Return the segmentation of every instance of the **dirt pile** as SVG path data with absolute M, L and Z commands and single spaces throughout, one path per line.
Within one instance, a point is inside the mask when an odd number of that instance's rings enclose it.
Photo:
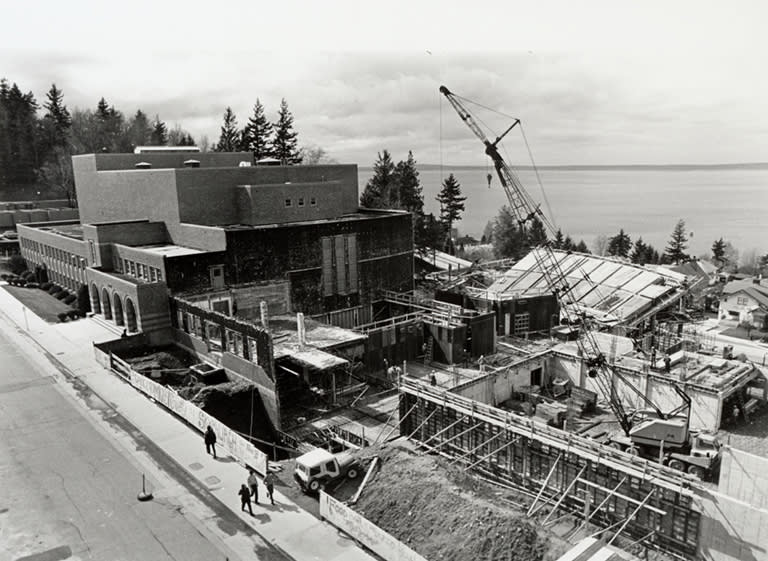
M 556 558 L 568 549 L 567 545 L 549 532 L 536 527 L 522 512 L 510 507 L 504 496 L 506 492 L 466 475 L 460 467 L 451 466 L 444 458 L 418 454 L 407 447 L 391 443 L 377 452 L 381 463 L 374 479 L 368 483 L 354 509 L 371 521 L 431 561 L 463 561 L 467 559 L 483 560 L 548 561 Z M 373 451 L 366 449 L 367 455 Z
M 133 369 L 141 373 L 148 373 L 154 370 L 179 370 L 187 368 L 193 361 L 180 352 L 156 351 L 140 356 L 135 356 L 123 357 L 131 365 Z

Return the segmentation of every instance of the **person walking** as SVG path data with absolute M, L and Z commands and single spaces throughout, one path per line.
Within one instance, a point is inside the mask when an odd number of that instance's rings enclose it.
M 250 497 L 251 497 L 251 492 L 246 484 L 242 484 L 240 489 L 238 493 L 241 499 L 241 510 L 245 511 L 247 506 L 249 512 L 252 516 L 253 514 Z
M 210 425 L 208 425 L 204 436 L 204 440 L 206 447 L 206 451 L 209 455 L 212 451 L 213 458 L 217 458 L 215 447 L 216 442 L 217 438 L 215 433 Z
M 259 504 L 258 495 L 258 477 L 253 469 L 249 469 L 249 476 L 247 482 L 251 492 L 251 496 L 253 497 L 256 504 Z
M 267 494 L 270 500 L 272 505 L 275 505 L 273 495 L 275 479 L 274 473 L 268 472 L 264 479 L 264 484 L 267 490 Z

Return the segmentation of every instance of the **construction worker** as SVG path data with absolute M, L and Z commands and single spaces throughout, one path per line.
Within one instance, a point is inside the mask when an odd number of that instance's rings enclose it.
M 665 353 L 664 362 L 664 369 L 665 373 L 669 373 L 671 369 L 671 359 L 669 355 Z
M 651 352 L 651 367 L 655 369 L 656 367 L 656 348 L 654 347 L 652 347 Z

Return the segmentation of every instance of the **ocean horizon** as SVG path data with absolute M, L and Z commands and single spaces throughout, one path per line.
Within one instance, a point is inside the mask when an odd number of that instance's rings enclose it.
M 531 166 L 514 167 L 526 191 L 552 221 L 576 242 L 583 239 L 592 250 L 597 235 L 614 236 L 623 228 L 633 242 L 639 237 L 662 253 L 679 218 L 685 220 L 690 237 L 687 251 L 694 256 L 710 254 L 712 243 L 721 237 L 732 244 L 742 256 L 755 250 L 759 256 L 768 253 L 768 163 L 727 163 L 723 164 L 615 165 L 583 165 L 537 166 L 538 176 Z M 453 173 L 467 198 L 463 218 L 456 226 L 461 234 L 480 238 L 488 221 L 494 219 L 507 201 L 493 167 L 417 164 L 425 202 L 425 212 L 439 214 L 439 205 L 435 199 L 444 178 Z M 372 175 L 372 166 L 358 167 L 359 188 L 361 192 Z M 487 178 L 488 172 L 493 175 L 489 189 Z

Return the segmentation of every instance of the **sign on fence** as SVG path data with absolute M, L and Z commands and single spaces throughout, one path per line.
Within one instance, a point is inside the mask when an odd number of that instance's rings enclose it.
M 127 378 L 133 386 L 194 426 L 201 432 L 205 432 L 207 426 L 211 425 L 217 436 L 217 444 L 226 449 L 237 459 L 253 468 L 261 474 L 266 474 L 267 466 L 267 456 L 247 440 L 225 425 L 190 402 L 184 399 L 174 391 L 131 369 Z
M 341 502 L 322 491 L 321 490 L 319 503 L 320 509 L 320 516 L 380 556 L 387 561 L 427 561 L 423 557 L 395 538 Z

